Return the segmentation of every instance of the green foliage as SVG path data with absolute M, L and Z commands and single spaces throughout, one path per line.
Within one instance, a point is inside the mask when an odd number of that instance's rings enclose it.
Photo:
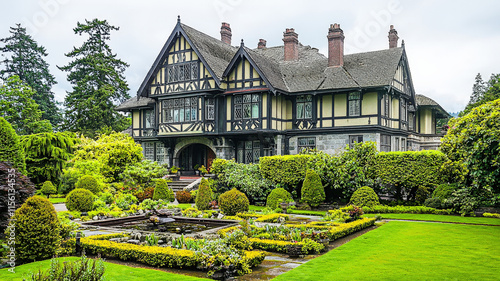
M 424 205 L 424 206 L 437 209 L 441 209 L 442 207 L 442 200 L 439 198 L 433 197 L 425 200 Z
M 500 130 L 500 99 L 498 99 L 475 108 L 469 113 L 460 118 L 455 118 L 450 121 L 450 128 L 442 140 L 441 149 L 452 161 L 463 162 L 468 170 L 464 184 L 464 186 L 470 186 L 472 189 L 470 194 L 475 197 L 480 201 L 492 198 L 480 198 L 480 194 L 492 192 L 495 194 L 500 194 L 500 142 L 499 144 Z M 497 82 L 493 88 L 500 92 L 500 82 Z
M 86 189 L 97 195 L 100 191 L 101 193 L 101 188 L 99 184 L 95 178 L 89 175 L 84 175 L 86 176 L 81 177 L 76 184 L 75 187 L 81 189 Z
M 446 184 L 441 184 L 436 187 L 432 194 L 432 198 L 437 198 L 441 200 L 445 200 L 450 198 L 453 192 L 454 191 L 458 188 L 457 185 L 453 184 L 448 184 L 444 183 Z
M 488 82 L 483 81 L 480 73 L 478 73 L 475 79 L 475 83 L 473 86 L 473 92 L 471 95 L 469 102 L 464 110 L 460 112 L 459 117 L 463 117 L 472 111 L 473 109 L 486 103 L 500 98 L 500 74 L 492 74 Z
M 417 189 L 415 196 L 415 201 L 421 204 L 424 203 L 425 200 L 430 197 L 431 193 L 430 187 L 424 186 L 419 186 Z
M 54 194 L 57 193 L 57 189 L 55 187 L 52 183 L 51 181 L 47 181 L 43 183 L 42 188 L 41 190 L 44 195 L 47 195 L 48 198 L 50 194 Z
M 474 190 L 470 188 L 463 188 L 457 190 L 453 192 L 451 197 L 450 197 L 449 201 L 452 205 L 455 211 L 459 213 L 463 216 L 468 215 L 474 215 L 474 210 L 478 208 L 480 203 L 480 196 L 476 196 L 473 194 Z
M 120 208 L 124 210 L 128 210 L 132 204 L 134 204 L 138 202 L 137 198 L 131 194 L 121 193 L 116 196 L 116 205 Z
M 75 188 L 75 186 L 81 176 L 80 171 L 76 169 L 72 168 L 68 168 L 70 169 L 63 169 L 60 179 L 60 185 L 59 183 L 58 193 L 62 194 L 66 194 L 68 193 Z
M 306 175 L 306 171 L 309 165 L 308 164 L 312 157 L 311 155 L 290 155 L 280 156 L 275 156 L 261 157 L 259 162 L 261 175 L 262 174 L 263 178 L 267 179 L 273 183 L 285 187 L 288 191 L 296 190 L 303 181 Z
M 48 180 L 52 181 L 56 186 L 59 185 L 59 179 L 62 174 L 67 162 L 70 158 L 77 142 L 77 139 L 74 133 L 66 132 L 59 132 L 55 133 L 49 132 L 22 136 L 21 141 L 26 157 L 26 162 L 28 175 L 33 182 L 38 185 Z
M 22 135 L 34 134 L 44 132 L 52 132 L 52 126 L 48 120 L 42 120 L 42 112 L 39 108 L 38 104 L 31 98 L 35 95 L 35 91 L 19 79 L 19 76 L 15 75 L 9 77 L 4 85 L 0 85 L 0 97 L 3 97 L 0 101 L 0 116 L 3 116 L 13 127 L 17 134 Z
M 371 188 L 367 186 L 363 186 L 355 191 L 352 196 L 350 202 L 352 204 L 360 207 L 364 207 L 366 206 L 371 207 L 379 204 L 379 199 L 377 195 L 372 188 Z
M 114 202 L 114 198 L 113 194 L 112 194 L 109 192 L 103 192 L 102 194 L 101 192 L 99 199 L 100 197 L 100 201 L 101 200 L 107 204 L 112 204 Z
M 78 262 L 65 262 L 61 263 L 57 258 L 52 258 L 50 267 L 47 271 L 43 272 L 40 270 L 37 272 L 32 272 L 29 279 L 31 281 L 57 281 L 61 280 L 82 281 L 95 281 L 104 280 L 103 276 L 105 271 L 104 261 L 100 258 L 96 260 L 88 259 L 83 254 Z
M 134 193 L 134 197 L 135 195 L 140 203 L 146 199 L 150 199 L 153 198 L 154 192 L 154 186 L 149 187 L 143 188 L 142 187 Z
M 74 211 L 87 212 L 92 210 L 94 201 L 94 196 L 92 192 L 86 189 L 76 188 L 67 195 L 66 200 L 66 206 L 69 211 Z
M 414 199 L 419 186 L 433 186 L 441 184 L 446 180 L 446 176 L 442 168 L 445 163 L 449 160 L 444 154 L 438 151 L 408 151 L 406 152 L 381 152 L 377 155 L 375 168 L 377 176 L 380 180 L 383 186 L 385 191 L 393 195 L 398 199 L 401 199 L 403 194 L 408 194 L 408 199 Z
M 4 161 L 12 163 L 13 167 L 23 174 L 26 174 L 25 154 L 20 143 L 19 137 L 16 133 L 11 124 L 2 117 L 0 117 L 0 161 Z
M 236 188 L 242 192 L 254 202 L 257 201 L 264 201 L 269 193 L 272 186 L 272 183 L 268 180 L 264 179 L 260 173 L 259 164 L 249 164 L 237 163 L 233 160 L 226 160 L 217 158 L 213 162 L 211 168 L 211 172 L 215 174 L 218 180 L 217 184 L 219 194 L 233 188 Z
M 500 214 L 496 213 L 483 213 L 483 216 L 486 217 L 496 218 L 500 218 Z
M 191 194 L 187 191 L 181 190 L 183 191 L 178 191 L 176 194 L 176 198 L 179 203 L 187 203 L 191 202 Z
M 160 165 L 155 162 L 148 160 L 144 160 L 134 164 L 126 166 L 125 170 L 120 174 L 120 178 L 126 185 L 135 186 L 139 185 L 150 186 L 152 185 L 152 181 L 155 179 L 161 178 L 169 173 L 167 165 Z
M 212 191 L 208 185 L 208 181 L 206 179 L 202 178 L 200 183 L 199 186 L 198 191 L 196 195 L 195 203 L 198 210 L 206 210 L 211 209 L 210 203 L 213 199 L 213 195 Z
M 232 216 L 236 215 L 238 213 L 243 212 L 247 212 L 249 209 L 249 201 L 246 195 L 234 188 L 224 193 L 219 196 L 219 206 L 222 211 L 225 215 Z
M 39 260 L 43 260 L 52 257 L 56 252 L 60 244 L 61 237 L 59 235 L 60 224 L 55 209 L 48 199 L 38 196 L 33 196 L 28 199 L 20 208 L 16 210 L 12 221 L 15 228 L 15 244 L 16 260 L 24 262 L 29 262 Z
M 393 206 L 395 207 L 380 205 L 376 205 L 372 207 L 364 207 L 363 210 L 364 213 L 397 213 L 402 214 L 406 213 L 413 214 L 451 214 L 453 210 L 449 209 L 439 210 L 440 209 L 431 208 L 423 206 Z
M 73 86 L 73 90 L 66 96 L 64 104 L 66 108 L 65 115 L 65 126 L 68 130 L 80 132 L 87 136 L 94 136 L 100 131 L 107 130 L 122 131 L 129 125 L 126 117 L 116 111 L 114 103 L 124 101 L 129 98 L 127 81 L 125 81 L 124 72 L 128 65 L 113 54 L 107 42 L 110 38 L 110 32 L 120 29 L 111 25 L 105 20 L 96 19 L 83 23 L 78 22 L 74 32 L 79 35 L 86 34 L 90 37 L 80 47 L 76 47 L 65 56 L 74 60 L 59 69 L 69 72 L 67 79 Z
M 306 174 L 305 179 L 303 183 L 301 196 L 301 200 L 306 203 L 313 207 L 317 206 L 325 200 L 325 194 L 323 186 L 320 178 L 317 173 L 313 170 L 309 169 Z
M 277 189 L 273 189 L 267 198 L 266 206 L 272 209 L 275 209 L 279 207 L 279 203 L 283 202 L 284 203 L 292 202 L 293 200 L 291 195 L 289 192 L 282 188 L 275 188 Z
M 26 31 L 20 24 L 16 24 L 16 27 L 10 27 L 11 36 L 6 38 L 0 39 L 0 42 L 5 43 L 4 47 L 0 47 L 0 51 L 4 54 L 10 53 L 12 55 L 0 62 L 4 64 L 4 69 L 0 70 L 0 75 L 5 78 L 16 75 L 30 87 L 32 88 L 35 93 L 32 97 L 37 104 L 42 112 L 42 119 L 49 120 L 52 125 L 56 127 L 62 120 L 61 112 L 57 107 L 57 103 L 54 99 L 54 94 L 51 90 L 52 86 L 56 84 L 55 78 L 49 71 L 49 65 L 44 58 L 48 55 L 45 48 L 37 43 Z
M 332 221 L 340 223 L 344 223 L 348 220 L 350 219 L 349 213 L 341 209 L 336 209 L 334 210 L 329 210 L 328 213 L 325 214 L 324 219 L 327 221 Z
M 158 199 L 166 200 L 170 202 L 172 202 L 175 200 L 175 196 L 172 189 L 168 187 L 167 181 L 164 179 L 160 179 L 156 180 L 156 183 L 153 196 L 153 200 L 160 200 Z

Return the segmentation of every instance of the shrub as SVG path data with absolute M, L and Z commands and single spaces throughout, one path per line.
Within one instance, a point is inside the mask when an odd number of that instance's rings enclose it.
M 76 184 L 81 176 L 79 172 L 75 169 L 64 169 L 60 178 L 60 183 L 58 189 L 58 193 L 63 194 L 67 194 L 74 189 Z
M 160 165 L 155 162 L 147 160 L 143 160 L 132 165 L 127 166 L 124 171 L 124 172 L 120 174 L 120 179 L 127 185 L 135 186 L 139 185 L 143 185 L 147 187 L 152 186 L 152 180 L 160 178 L 168 174 L 168 168 L 164 165 Z
M 241 192 L 234 188 L 224 193 L 219 196 L 219 204 L 220 208 L 225 215 L 233 216 L 241 212 L 247 212 L 249 209 L 249 201 L 245 194 Z
M 437 198 L 441 200 L 445 200 L 450 198 L 452 196 L 453 190 L 454 192 L 457 188 L 457 185 L 453 184 L 440 184 L 442 185 L 438 185 L 432 194 L 432 198 Z
M 213 199 L 213 195 L 212 191 L 208 185 L 208 181 L 207 180 L 203 178 L 200 183 L 199 186 L 195 202 L 196 206 L 198 210 L 207 210 L 211 209 L 210 203 Z
M 272 209 L 275 209 L 279 207 L 279 203 L 282 202 L 289 202 L 293 201 L 291 194 L 283 188 L 275 188 L 277 189 L 273 189 L 267 198 L 266 206 Z
M 51 181 L 45 181 L 42 186 L 41 191 L 43 194 L 47 196 L 47 198 L 48 198 L 50 194 L 54 194 L 58 192 L 57 191 L 55 187 L 52 183 Z
M 496 218 L 500 218 L 500 214 L 496 213 L 483 213 L 483 216 L 486 217 Z
M 152 199 L 154 194 L 154 187 L 147 187 L 140 191 L 134 193 L 134 197 L 135 195 L 140 203 L 146 199 Z
M 198 193 L 198 189 L 194 190 L 191 190 L 190 192 L 191 198 L 193 202 L 195 201 Z
M 76 188 L 67 195 L 66 200 L 66 206 L 69 211 L 74 211 L 87 212 L 92 210 L 94 201 L 94 195 L 89 190 L 80 188 Z
M 314 157 L 310 155 L 288 155 L 282 156 L 278 155 L 276 156 L 261 157 L 259 162 L 261 175 L 275 184 L 279 184 L 290 188 L 290 190 L 295 190 L 304 179 L 307 169 L 309 161 Z
M 85 175 L 79 179 L 75 186 L 76 188 L 85 189 L 86 189 L 90 191 L 94 194 L 98 194 L 101 190 L 99 184 L 95 178 L 89 175 Z
M 117 195 L 115 200 L 116 204 L 120 209 L 124 210 L 128 210 L 130 206 L 138 201 L 136 197 L 130 194 L 126 194 L 122 193 L 118 195 Z
M 442 207 L 442 200 L 439 198 L 429 198 L 425 200 L 424 205 L 425 206 L 430 208 L 441 209 Z
M 20 139 L 13 128 L 11 124 L 2 117 L 0 117 L 0 161 L 10 162 L 16 169 L 24 175 L 26 174 L 26 170 L 25 157 L 24 151 L 20 143 Z
M 158 199 L 166 200 L 172 203 L 175 199 L 174 193 L 173 193 L 172 189 L 168 187 L 167 181 L 164 179 L 157 179 L 156 182 L 153 196 L 153 200 L 160 200 Z
M 417 189 L 415 196 L 415 201 L 419 203 L 420 204 L 422 204 L 431 194 L 430 188 L 426 186 L 419 186 Z
M 472 194 L 473 189 L 469 188 L 463 188 L 457 190 L 453 192 L 451 197 L 449 200 L 453 207 L 455 211 L 459 213 L 463 216 L 468 215 L 473 215 L 474 211 L 479 205 L 479 199 Z
M 114 202 L 114 198 L 113 194 L 112 194 L 109 192 L 105 192 L 101 193 L 101 194 L 99 198 L 107 204 L 112 204 Z
M 317 173 L 313 170 L 307 170 L 306 176 L 302 188 L 302 198 L 301 196 L 302 201 L 310 205 L 311 206 L 316 207 L 325 200 L 325 194 L 323 186 L 320 178 Z
M 31 273 L 29 281 L 53 281 L 60 280 L 83 281 L 95 281 L 104 280 L 103 277 L 105 270 L 104 262 L 100 258 L 96 260 L 88 259 L 83 254 L 79 261 L 71 262 L 66 261 L 61 264 L 60 260 L 55 258 L 51 260 L 50 268 L 45 272 L 40 271 Z
M 363 210 L 364 213 L 400 213 L 423 214 L 451 214 L 453 210 L 449 209 L 440 210 L 433 208 L 422 206 L 389 206 L 377 205 L 372 207 L 364 207 Z
M 361 207 L 365 207 L 366 206 L 371 207 L 379 204 L 379 199 L 377 195 L 372 188 L 371 188 L 367 186 L 363 186 L 356 190 L 353 194 L 350 201 L 351 204 Z
M 183 191 L 178 191 L 176 194 L 176 198 L 179 203 L 187 203 L 191 202 L 191 194 L 189 192 L 182 190 Z
M 93 208 L 92 208 L 93 210 L 97 210 L 106 208 L 106 203 L 99 198 L 95 200 L 93 204 Z
M 59 234 L 60 223 L 55 210 L 49 200 L 40 196 L 32 196 L 15 212 L 13 219 L 13 224 L 16 233 L 15 245 L 16 259 L 24 262 L 42 260 L 52 257 L 56 252 L 60 244 L 61 238 Z

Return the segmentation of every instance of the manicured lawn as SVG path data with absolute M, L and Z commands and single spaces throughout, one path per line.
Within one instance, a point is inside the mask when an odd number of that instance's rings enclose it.
M 49 201 L 54 204 L 55 203 L 64 203 L 66 199 L 67 198 L 49 198 Z
M 303 210 L 294 210 L 290 213 L 295 214 L 307 215 L 324 216 L 326 213 L 326 211 L 321 211 Z
M 149 269 L 129 267 L 128 266 L 105 262 L 105 266 L 106 268 L 104 276 L 107 281 L 121 281 L 125 280 L 130 281 L 155 280 L 171 280 L 186 281 L 209 280 L 209 279 L 198 278 L 194 277 L 170 273 L 162 271 Z M 44 261 L 26 264 L 15 268 L 15 273 L 11 273 L 6 269 L 0 269 L 0 280 L 20 281 L 23 280 L 23 276 L 27 277 L 30 272 L 38 271 L 39 269 L 46 270 L 50 267 L 50 260 L 46 260 Z M 76 257 L 72 257 L 68 258 L 63 258 L 61 259 L 75 261 L 80 259 Z
M 364 217 L 374 217 L 378 215 L 385 219 L 393 219 L 416 220 L 432 221 L 447 222 L 465 223 L 474 224 L 479 224 L 500 225 L 500 219 L 495 218 L 477 217 L 466 217 L 447 215 L 422 214 L 402 214 L 388 213 L 386 214 L 365 214 Z
M 265 209 L 267 207 L 263 206 L 259 206 L 251 205 L 249 207 L 249 211 L 261 211 Z
M 192 204 L 190 203 L 178 203 L 180 204 L 176 205 L 177 207 L 182 209 L 183 210 L 189 208 L 191 208 Z
M 498 280 L 500 269 L 500 227 L 490 226 L 467 225 L 392 221 L 349 242 L 274 279 L 273 280 L 379 280 Z

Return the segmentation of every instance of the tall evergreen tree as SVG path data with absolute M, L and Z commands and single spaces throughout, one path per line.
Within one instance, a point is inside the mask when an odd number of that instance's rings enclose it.
M 469 102 L 464 110 L 460 112 L 459 117 L 465 116 L 468 113 L 474 108 L 484 104 L 487 102 L 495 100 L 500 98 L 500 74 L 492 74 L 488 82 L 483 81 L 480 73 L 478 73 L 475 79 L 475 82 L 473 86 L 473 91 L 470 98 Z
M 4 66 L 0 72 L 0 76 L 6 79 L 11 76 L 16 75 L 36 92 L 33 98 L 43 112 L 42 118 L 48 120 L 55 128 L 62 120 L 62 116 L 60 111 L 54 98 L 54 94 L 51 89 L 56 83 L 54 76 L 49 71 L 49 65 L 44 58 L 48 55 L 45 48 L 39 45 L 30 35 L 26 33 L 26 29 L 17 24 L 16 27 L 10 27 L 11 36 L 0 40 L 5 45 L 0 48 L 0 52 L 11 55 L 0 61 Z
M 85 20 L 85 24 L 78 22 L 74 32 L 79 35 L 87 34 L 89 37 L 80 48 L 75 48 L 65 56 L 75 59 L 67 65 L 59 68 L 64 71 L 69 72 L 67 80 L 73 85 L 73 89 L 66 97 L 64 104 L 66 108 L 65 117 L 65 126 L 68 130 L 81 132 L 88 136 L 94 136 L 98 132 L 110 128 L 116 131 L 124 130 L 128 125 L 127 118 L 115 110 L 116 104 L 129 98 L 128 92 L 129 88 L 123 74 L 128 64 L 117 58 L 116 54 L 113 54 L 107 42 L 110 38 L 110 32 L 119 28 L 111 25 L 105 20 L 95 19 L 91 21 Z

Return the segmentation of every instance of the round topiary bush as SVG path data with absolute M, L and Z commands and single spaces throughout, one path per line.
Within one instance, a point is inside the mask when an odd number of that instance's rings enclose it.
M 453 192 L 458 189 L 457 185 L 453 184 L 440 184 L 442 185 L 438 185 L 432 194 L 432 198 L 438 198 L 441 200 L 449 199 L 452 195 Z
M 280 199 L 282 203 L 283 202 L 289 202 L 293 201 L 291 194 L 283 188 L 275 188 L 277 189 L 273 189 L 267 198 L 266 206 L 274 210 L 275 209 L 279 207 Z
M 92 210 L 93 209 L 94 197 L 93 193 L 86 189 L 78 188 L 76 188 L 67 195 L 66 200 L 66 206 L 69 211 L 74 211 L 87 212 Z
M 57 193 L 57 191 L 55 187 L 52 183 L 51 181 L 45 181 L 42 186 L 41 191 L 41 192 L 49 198 L 49 195 Z
M 236 215 L 237 213 L 246 212 L 249 210 L 249 201 L 246 195 L 234 188 L 224 193 L 219 196 L 219 206 L 222 211 L 225 215 L 232 216 Z
M 372 188 L 371 188 L 367 186 L 364 186 L 359 188 L 355 191 L 351 197 L 350 204 L 361 207 L 372 207 L 376 205 L 379 205 L 379 199 L 377 195 Z
M 86 189 L 90 191 L 94 194 L 99 194 L 97 193 L 101 192 L 101 188 L 99 184 L 95 178 L 89 175 L 84 175 L 86 176 L 81 177 L 75 185 L 75 188 Z
M 196 195 L 195 203 L 198 210 L 207 210 L 211 208 L 210 203 L 213 199 L 213 194 L 211 189 L 206 179 L 202 178 L 202 179 L 199 185 L 198 191 Z
M 182 190 L 183 191 L 178 191 L 176 194 L 176 198 L 179 203 L 189 203 L 191 200 L 191 196 L 190 192 L 189 192 Z
M 172 189 L 168 187 L 167 181 L 164 179 L 157 179 L 156 182 L 153 196 L 152 200 L 161 200 L 159 199 L 170 201 L 168 202 L 173 202 L 175 199 L 175 197 Z
M 325 192 L 319 176 L 313 169 L 307 170 L 305 179 L 302 186 L 301 194 L 301 198 L 303 202 L 308 204 L 313 207 L 319 206 L 325 199 Z
M 59 233 L 60 225 L 55 209 L 48 199 L 40 196 L 34 196 L 27 199 L 25 203 L 16 211 L 13 217 L 13 227 L 15 227 L 15 244 L 16 260 L 23 262 L 29 262 L 48 259 L 55 255 L 60 243 L 61 238 Z

